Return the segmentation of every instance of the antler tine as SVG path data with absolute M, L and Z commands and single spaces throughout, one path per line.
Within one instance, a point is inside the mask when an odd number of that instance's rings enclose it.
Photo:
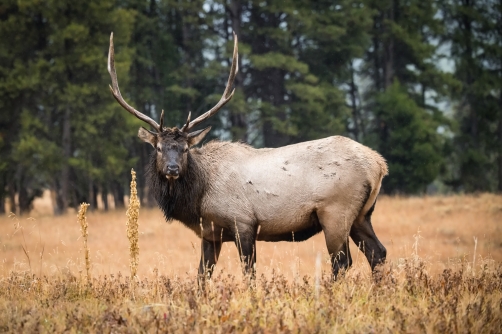
M 185 132 L 190 123 L 191 113 L 192 112 L 189 112 L 186 123 L 182 128 L 181 131 L 184 132 Z
M 233 35 L 234 39 L 234 47 L 232 63 L 230 73 L 225 90 L 222 96 L 217 104 L 211 109 L 194 120 L 186 124 L 182 129 L 186 132 L 191 129 L 199 123 L 212 116 L 222 108 L 233 96 L 235 89 L 231 90 L 234 80 L 238 71 L 238 40 L 237 36 L 234 31 Z
M 160 128 L 159 124 L 149 117 L 138 111 L 125 102 L 121 94 L 119 89 L 116 71 L 114 61 L 114 54 L 113 35 L 112 31 L 110 38 L 110 44 L 108 58 L 108 71 L 111 77 L 112 83 L 109 87 L 114 97 L 121 106 L 129 112 L 141 120 L 149 124 L 159 132 L 161 132 L 163 128 Z
M 164 116 L 164 110 L 162 110 L 160 118 L 160 121 L 159 128 L 161 132 L 163 130 Z

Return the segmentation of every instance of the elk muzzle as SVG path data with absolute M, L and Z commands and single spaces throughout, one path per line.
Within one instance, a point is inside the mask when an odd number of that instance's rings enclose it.
M 169 179 L 177 179 L 179 176 L 179 166 L 176 164 L 169 164 L 166 169 L 165 172 L 166 177 Z

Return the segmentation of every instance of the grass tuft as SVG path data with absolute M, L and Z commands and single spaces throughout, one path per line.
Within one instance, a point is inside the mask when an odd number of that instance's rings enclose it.
M 249 289 L 247 284 L 231 274 L 221 275 L 210 281 L 203 294 L 198 292 L 196 276 L 186 277 L 159 275 L 155 270 L 152 277 L 138 280 L 137 288 L 119 275 L 100 276 L 85 290 L 80 290 L 76 279 L 55 276 L 45 277 L 38 284 L 35 277 L 27 272 L 19 273 L 13 271 L 0 281 L 0 331 L 15 332 L 110 332 L 168 332 L 192 333 L 197 332 L 245 332 L 249 333 L 272 332 L 302 333 L 307 332 L 372 332 L 376 333 L 419 332 L 455 333 L 462 332 L 498 332 L 502 326 L 502 267 L 487 263 L 473 276 L 471 271 L 446 269 L 438 274 L 429 274 L 429 263 L 409 257 L 399 266 L 388 264 L 383 267 L 378 281 L 359 273 L 345 276 L 335 283 L 325 271 L 314 285 L 312 277 L 306 275 L 299 281 L 289 280 L 274 270 L 269 278 L 264 275 L 256 279 L 256 289 Z

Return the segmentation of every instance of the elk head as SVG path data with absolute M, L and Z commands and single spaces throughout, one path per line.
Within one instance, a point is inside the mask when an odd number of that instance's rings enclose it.
M 155 131 L 151 131 L 141 127 L 138 132 L 138 137 L 144 141 L 152 145 L 156 150 L 157 171 L 168 179 L 173 180 L 177 179 L 186 169 L 187 161 L 187 157 L 190 147 L 199 143 L 207 134 L 211 128 L 210 126 L 204 129 L 190 132 L 197 124 L 212 116 L 224 106 L 233 96 L 235 89 L 231 90 L 236 75 L 238 71 L 238 39 L 234 32 L 234 47 L 232 63 L 230 73 L 224 93 L 217 104 L 211 109 L 192 121 L 190 119 L 192 113 L 189 113 L 186 123 L 180 130 L 176 127 L 170 128 L 163 127 L 164 110 L 162 111 L 159 124 L 151 118 L 135 109 L 125 102 L 120 92 L 114 62 L 113 32 L 110 37 L 110 44 L 108 58 L 108 71 L 111 77 L 112 83 L 110 89 L 114 97 L 120 105 L 130 113 L 151 126 Z

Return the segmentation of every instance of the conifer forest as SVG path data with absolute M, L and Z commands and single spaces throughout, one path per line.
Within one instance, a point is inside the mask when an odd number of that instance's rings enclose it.
M 190 110 L 193 118 L 210 109 L 219 99 L 225 86 L 232 57 L 234 31 L 239 39 L 239 72 L 235 80 L 236 93 L 230 102 L 208 122 L 213 128 L 206 140 L 244 141 L 255 147 L 276 147 L 336 135 L 347 136 L 378 151 L 389 163 L 389 175 L 384 179 L 382 192 L 386 194 L 412 194 L 502 192 L 502 1 L 498 0 L 182 0 L 2 0 L 0 4 L 0 212 L 28 213 L 35 199 L 50 190 L 55 215 L 60 215 L 84 202 L 90 203 L 90 210 L 96 209 L 98 196 L 103 199 L 104 208 L 123 207 L 132 167 L 138 172 L 138 195 L 142 205 L 154 206 L 144 180 L 145 164 L 152 149 L 137 139 L 138 128 L 144 124 L 122 109 L 110 94 L 107 61 L 110 33 L 114 33 L 117 71 L 123 95 L 129 104 L 157 121 L 164 109 L 166 125 L 182 127 Z

